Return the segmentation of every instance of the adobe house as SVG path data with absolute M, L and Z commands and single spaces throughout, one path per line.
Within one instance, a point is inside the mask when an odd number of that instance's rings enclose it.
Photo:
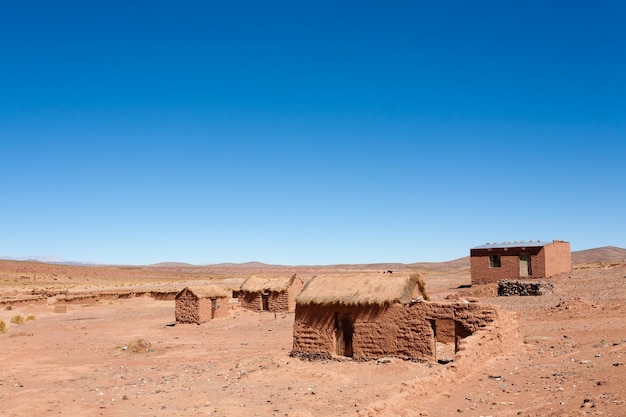
M 482 284 L 507 279 L 534 278 L 547 278 L 557 274 L 571 271 L 571 257 L 570 242 L 554 240 L 550 242 L 544 241 L 490 243 L 470 249 L 471 284 Z
M 477 331 L 496 318 L 496 308 L 471 302 L 428 302 L 421 294 L 420 287 L 421 275 L 395 274 L 351 275 L 342 274 L 317 276 L 310 280 L 297 298 L 293 335 L 293 349 L 290 355 L 306 359 L 326 359 L 342 357 L 364 360 L 392 357 L 421 361 L 437 361 L 438 344 L 448 344 L 455 353 L 461 340 Z
M 200 324 L 216 318 L 224 317 L 228 315 L 228 293 L 216 286 L 212 285 L 208 286 L 189 286 L 178 292 L 175 297 L 175 312 L 176 322 L 181 323 L 193 323 Z
M 274 277 L 270 278 L 253 276 L 247 279 L 241 286 L 238 295 L 239 305 L 244 308 L 254 311 L 289 312 L 295 311 L 296 297 L 302 289 L 305 283 L 295 274 L 289 277 Z

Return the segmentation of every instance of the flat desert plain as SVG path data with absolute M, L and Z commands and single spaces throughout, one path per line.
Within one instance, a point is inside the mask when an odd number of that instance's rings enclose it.
M 150 296 L 156 289 L 173 291 L 191 283 L 215 282 L 234 287 L 249 273 L 298 273 L 306 279 L 323 272 L 312 267 L 270 271 L 251 264 L 247 269 L 206 269 L 167 265 L 156 268 L 59 266 L 27 262 L 0 261 L 0 316 L 8 331 L 0 336 L 0 415 L 5 416 L 328 416 L 626 416 L 626 264 L 598 262 L 575 264 L 572 272 L 551 278 L 556 288 L 552 294 L 533 297 L 496 297 L 495 285 L 471 286 L 469 268 L 427 268 L 422 271 L 432 300 L 472 297 L 517 313 L 518 329 L 495 350 L 488 343 L 472 347 L 481 350 L 474 361 L 459 356 L 447 364 L 410 362 L 395 358 L 362 362 L 348 360 L 304 361 L 290 356 L 294 314 L 256 313 L 239 309 L 234 298 L 228 302 L 229 316 L 199 325 L 175 323 L 173 299 L 160 300 Z M 94 293 L 97 297 L 67 304 L 60 303 L 55 294 Z M 21 324 L 10 322 L 17 314 L 30 319 Z M 129 292 L 136 295 L 117 298 L 115 294 Z M 360 268 L 364 275 L 381 271 Z M 32 297 L 43 292 L 44 298 Z

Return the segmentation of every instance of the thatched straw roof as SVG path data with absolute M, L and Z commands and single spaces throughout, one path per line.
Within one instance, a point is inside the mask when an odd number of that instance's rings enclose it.
M 177 293 L 176 297 L 178 297 L 182 292 L 186 290 L 190 292 L 200 299 L 203 298 L 225 298 L 229 296 L 227 292 L 220 288 L 214 285 L 208 285 L 206 286 L 189 286 Z
M 270 292 L 281 292 L 287 290 L 292 284 L 295 279 L 300 279 L 295 274 L 290 277 L 262 277 L 252 276 L 245 281 L 241 286 L 241 291 L 253 293 L 269 291 Z
M 408 303 L 418 293 L 417 282 L 422 279 L 420 274 L 381 274 L 361 275 L 334 274 L 316 276 L 306 285 L 296 299 L 298 304 L 305 305 L 313 304 L 326 305 L 334 304 L 347 305 L 387 305 L 395 303 Z

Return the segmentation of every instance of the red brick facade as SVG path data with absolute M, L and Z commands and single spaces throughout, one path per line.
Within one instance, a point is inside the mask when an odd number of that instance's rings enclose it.
M 546 278 L 561 273 L 571 271 L 571 258 L 570 243 L 556 240 L 551 242 L 533 242 L 523 243 L 489 244 L 470 249 L 471 280 L 473 284 L 480 284 L 498 281 L 504 279 Z

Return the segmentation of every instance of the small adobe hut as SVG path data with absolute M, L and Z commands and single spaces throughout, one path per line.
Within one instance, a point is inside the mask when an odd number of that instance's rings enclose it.
M 394 273 L 365 276 L 341 274 L 318 276 L 309 281 L 297 298 L 294 323 L 292 356 L 308 359 L 328 359 L 334 357 L 350 357 L 361 360 L 375 359 L 389 356 L 412 360 L 437 361 L 437 343 L 449 344 L 457 351 L 460 340 L 470 335 L 488 322 L 493 321 L 496 314 L 494 308 L 485 307 L 477 303 L 457 302 L 438 303 L 426 301 L 420 292 L 423 282 L 420 274 L 407 275 Z
M 571 251 L 569 242 L 555 240 L 551 242 L 543 241 L 490 243 L 470 249 L 471 280 L 473 284 L 481 284 L 498 281 L 503 279 L 514 280 L 532 278 L 545 278 L 571 270 Z
M 272 278 L 253 276 L 249 278 L 242 284 L 238 295 L 239 305 L 244 308 L 254 311 L 291 312 L 295 311 L 295 299 L 302 289 L 304 284 L 301 278 L 294 274 L 290 277 Z
M 209 286 L 189 286 L 178 292 L 175 297 L 175 312 L 176 322 L 183 323 L 193 323 L 200 324 L 211 320 L 215 318 L 224 317 L 228 314 L 227 303 L 228 293 L 216 286 L 213 285 Z

